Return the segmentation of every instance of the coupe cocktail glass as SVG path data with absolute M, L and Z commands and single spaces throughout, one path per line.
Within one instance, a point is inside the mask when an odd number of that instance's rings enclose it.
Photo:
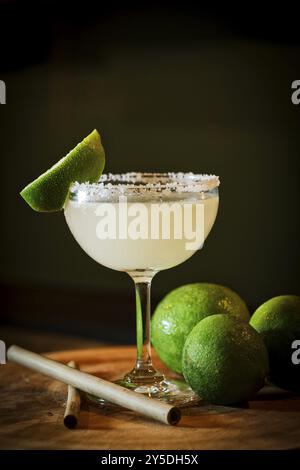
M 196 175 L 192 173 L 129 173 L 118 175 L 103 175 L 97 184 L 73 184 L 64 211 L 67 223 L 74 237 L 87 254 L 97 262 L 112 269 L 127 272 L 135 282 L 136 300 L 137 349 L 136 363 L 132 370 L 119 382 L 124 386 L 139 392 L 178 403 L 180 392 L 174 382 L 165 379 L 164 375 L 154 368 L 151 358 L 150 313 L 150 292 L 151 282 L 155 274 L 162 270 L 171 268 L 185 261 L 201 248 L 214 223 L 217 214 L 219 201 L 218 192 L 219 178 L 212 175 Z M 201 236 L 191 241 L 191 235 L 197 229 Z M 185 391 L 185 397 L 182 401 L 190 400 L 190 395 Z M 183 226 L 189 222 L 189 228 Z

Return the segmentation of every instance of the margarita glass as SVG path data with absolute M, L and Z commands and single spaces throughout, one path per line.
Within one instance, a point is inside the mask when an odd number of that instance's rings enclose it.
M 178 387 L 153 367 L 151 358 L 150 315 L 150 292 L 151 282 L 155 274 L 162 270 L 171 268 L 185 261 L 201 248 L 214 223 L 217 214 L 219 201 L 218 192 L 219 178 L 212 175 L 196 175 L 192 173 L 128 173 L 119 175 L 102 175 L 98 183 L 72 184 L 69 197 L 65 205 L 64 212 L 67 223 L 74 237 L 87 254 L 97 262 L 112 269 L 129 273 L 135 284 L 136 300 L 137 351 L 136 364 L 119 383 L 138 392 L 179 403 L 173 397 L 178 394 Z

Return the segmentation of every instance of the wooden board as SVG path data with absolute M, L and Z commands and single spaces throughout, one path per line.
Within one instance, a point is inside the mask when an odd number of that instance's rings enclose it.
M 65 385 L 14 364 L 8 364 L 0 367 L 0 449 L 7 449 L 291 449 L 300 448 L 300 398 L 287 394 L 276 393 L 272 390 L 265 390 L 257 400 L 249 403 L 249 409 L 211 406 L 201 406 L 185 410 L 180 424 L 175 427 L 170 427 L 142 417 L 130 411 L 104 411 L 97 406 L 84 404 L 77 429 L 69 430 L 64 427 L 63 418 L 67 389 Z M 130 369 L 134 362 L 135 350 L 131 347 L 103 347 L 101 348 L 58 352 L 47 354 L 54 359 L 65 362 L 73 359 L 80 364 L 81 369 L 108 379 L 114 379 Z M 162 370 L 166 370 L 155 357 L 154 362 Z

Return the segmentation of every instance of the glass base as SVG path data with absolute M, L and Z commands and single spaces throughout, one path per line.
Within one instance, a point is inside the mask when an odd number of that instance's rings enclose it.
M 167 379 L 160 375 L 161 380 L 149 383 L 134 382 L 131 375 L 127 374 L 121 379 L 114 382 L 137 393 L 141 393 L 150 397 L 173 405 L 177 407 L 183 408 L 196 406 L 200 404 L 202 400 L 188 385 L 184 380 Z M 88 395 L 88 399 L 97 404 L 106 408 L 117 407 L 117 406 L 103 399 L 101 399 Z

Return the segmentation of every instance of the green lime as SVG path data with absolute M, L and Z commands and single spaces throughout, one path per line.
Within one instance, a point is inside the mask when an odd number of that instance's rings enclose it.
M 100 136 L 97 130 L 95 130 L 90 134 L 63 158 L 23 189 L 20 194 L 30 206 L 34 210 L 42 212 L 50 212 L 57 211 L 62 209 L 68 195 L 70 184 L 75 181 L 82 182 L 97 182 L 102 174 L 105 162 L 105 155 Z
M 296 352 L 293 346 L 294 342 L 300 341 L 300 297 L 293 295 L 282 295 L 271 299 L 262 304 L 255 312 L 251 318 L 250 323 L 262 336 L 268 349 L 270 366 L 270 379 L 276 385 L 287 390 L 300 391 L 300 365 L 291 359 L 294 353 Z
M 249 313 L 245 302 L 239 297 L 237 293 L 226 287 L 214 284 L 204 283 L 195 283 L 179 287 L 167 294 L 157 307 L 152 318 L 152 343 L 160 359 L 172 370 L 180 374 L 182 373 L 182 353 L 185 341 L 192 328 L 201 320 L 206 317 L 214 314 L 225 313 L 242 320 L 249 321 Z
M 208 402 L 221 405 L 230 405 L 248 400 L 264 385 L 268 370 L 268 354 L 262 338 L 248 323 L 239 321 L 235 318 L 225 314 L 219 314 L 205 318 L 196 325 L 188 336 L 183 351 L 183 373 L 186 380 L 193 390 Z

